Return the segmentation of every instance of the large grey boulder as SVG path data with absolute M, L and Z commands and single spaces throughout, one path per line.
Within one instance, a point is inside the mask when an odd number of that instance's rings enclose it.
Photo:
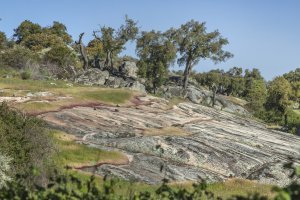
M 138 91 L 145 94 L 147 93 L 144 85 L 142 84 L 138 81 L 135 81 L 130 83 L 125 87 L 132 90 Z
M 137 77 L 137 73 L 138 69 L 135 62 L 129 61 L 125 61 L 119 68 L 119 70 L 122 76 L 128 77 L 136 79 Z
M 91 68 L 76 76 L 74 82 L 77 83 L 87 85 L 104 85 L 106 81 L 109 77 L 109 72 L 107 71 L 103 71 L 99 69 L 95 68 Z
M 119 77 L 110 76 L 107 80 L 106 79 L 105 86 L 106 86 L 114 88 L 120 88 L 122 84 L 125 84 L 122 82 L 125 82 L 123 78 Z
M 193 86 L 189 86 L 186 91 L 185 94 L 185 95 L 191 102 L 199 104 L 201 103 L 209 105 L 213 104 L 212 103 L 212 93 L 209 91 L 198 88 Z
M 125 88 L 138 91 L 142 93 L 146 93 L 145 86 L 139 82 L 136 78 L 130 77 L 128 76 L 134 76 L 134 75 L 135 70 L 129 70 L 132 66 L 134 69 L 135 64 L 130 67 L 129 66 L 131 65 L 125 65 L 125 69 L 127 69 L 129 69 L 123 73 L 127 72 L 125 77 L 124 75 L 120 76 L 114 75 L 109 73 L 109 71 L 103 70 L 96 68 L 91 68 L 77 75 L 74 80 L 75 83 L 83 84 L 92 86 L 92 85 L 109 87 L 114 88 Z

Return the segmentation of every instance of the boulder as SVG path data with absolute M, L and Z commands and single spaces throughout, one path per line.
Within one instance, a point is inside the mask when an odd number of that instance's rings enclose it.
M 104 86 L 114 88 L 127 88 L 129 89 L 138 91 L 142 93 L 146 93 L 145 86 L 139 82 L 136 78 L 130 77 L 134 75 L 134 70 L 128 70 L 124 72 L 127 76 L 119 76 L 111 74 L 110 73 L 109 71 L 96 68 L 91 68 L 79 74 L 75 77 L 74 82 L 77 83 L 87 85 L 91 85 Z M 125 63 L 125 69 L 129 69 L 129 67 L 127 66 L 133 66 L 134 69 L 135 63 L 134 65 L 126 65 Z M 131 62 L 129 63 L 133 63 L 135 62 Z
M 122 84 L 125 84 L 122 82 L 125 82 L 123 78 L 119 77 L 110 76 L 107 80 L 106 79 L 105 86 L 106 86 L 114 88 L 120 88 Z
M 77 83 L 87 85 L 104 85 L 106 81 L 109 77 L 109 72 L 107 71 L 103 71 L 99 69 L 95 68 L 92 68 L 87 70 L 75 77 L 75 78 L 74 82 Z
M 191 102 L 199 104 L 205 102 L 205 104 L 210 105 L 212 100 L 211 101 L 212 92 L 198 88 L 193 86 L 189 86 L 186 91 L 186 96 Z
M 138 91 L 145 94 L 147 93 L 144 85 L 142 84 L 138 81 L 135 81 L 130 83 L 125 87 L 132 90 Z
M 119 72 L 120 72 L 122 76 L 126 77 L 130 77 L 136 79 L 137 77 L 137 75 L 138 67 L 137 67 L 135 62 L 129 61 L 125 61 L 119 68 Z

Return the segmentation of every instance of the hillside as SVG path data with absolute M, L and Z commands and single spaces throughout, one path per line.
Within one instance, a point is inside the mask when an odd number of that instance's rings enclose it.
M 229 178 L 242 178 L 254 180 L 264 183 L 280 185 L 285 185 L 289 182 L 288 171 L 282 170 L 282 164 L 288 161 L 288 157 L 292 157 L 300 162 L 300 138 L 287 133 L 268 130 L 265 125 L 250 119 L 242 118 L 235 115 L 190 103 L 181 103 L 168 110 L 164 100 L 148 97 L 138 97 L 133 100 L 133 105 L 124 107 L 104 105 L 93 107 L 78 107 L 44 114 L 40 116 L 54 127 L 74 135 L 85 144 L 107 150 L 121 151 L 127 155 L 129 161 L 120 165 L 105 163 L 97 163 L 96 173 L 100 175 L 111 174 L 130 180 L 140 181 L 153 184 L 158 183 L 165 177 L 173 181 L 196 181 L 200 178 L 212 182 L 224 181 Z M 92 166 L 81 168 L 88 171 L 96 169 Z M 159 171 L 162 165 L 164 170 Z
M 12 81 L 8 83 L 6 79 L 1 79 L 2 94 L 1 101 L 9 100 L 11 105 L 41 118 L 54 128 L 65 132 L 72 136 L 74 140 L 81 144 L 100 149 L 104 152 L 117 152 L 112 154 L 106 154 L 104 159 L 100 159 L 104 154 L 99 154 L 99 159 L 87 154 L 86 159 L 90 158 L 94 160 L 89 162 L 85 160 L 70 166 L 76 169 L 93 172 L 101 176 L 111 174 L 129 180 L 139 181 L 152 184 L 159 183 L 164 177 L 176 182 L 204 180 L 211 182 L 218 182 L 233 178 L 256 180 L 262 183 L 281 185 L 289 184 L 289 171 L 281 167 L 291 157 L 300 163 L 300 138 L 290 134 L 267 129 L 265 125 L 253 119 L 243 117 L 215 109 L 187 102 L 172 105 L 167 100 L 126 90 L 71 85 L 65 82 L 25 81 Z

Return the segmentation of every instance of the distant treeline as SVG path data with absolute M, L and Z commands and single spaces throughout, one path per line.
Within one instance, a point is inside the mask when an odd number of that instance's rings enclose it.
M 248 101 L 247 107 L 256 117 L 260 118 L 269 123 L 281 125 L 293 133 L 296 133 L 300 126 L 300 116 L 298 112 L 300 100 L 300 68 L 295 69 L 295 70 L 277 77 L 270 81 L 265 80 L 258 69 L 254 68 L 251 70 L 248 69 L 244 70 L 239 67 L 234 67 L 226 71 L 219 69 L 215 69 L 208 72 L 198 73 L 194 71 L 190 74 L 193 79 L 199 86 L 203 86 L 210 90 L 222 95 L 232 96 L 244 99 Z M 181 75 L 183 71 L 177 71 L 176 74 Z

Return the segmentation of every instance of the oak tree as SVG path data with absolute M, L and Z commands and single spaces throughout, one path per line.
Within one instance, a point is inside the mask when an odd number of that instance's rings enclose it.
M 188 84 L 188 79 L 193 67 L 201 61 L 199 60 L 210 59 L 216 63 L 224 61 L 229 58 L 233 56 L 232 54 L 227 51 L 223 51 L 223 47 L 228 44 L 228 40 L 222 37 L 218 30 L 211 32 L 207 32 L 206 29 L 205 22 L 201 23 L 197 21 L 192 20 L 182 25 L 177 29 L 171 29 L 168 31 L 171 38 L 175 38 L 174 39 L 177 45 L 180 57 L 177 61 L 180 66 L 185 66 L 184 77 L 184 81 L 183 88 L 186 89 Z
M 270 82 L 268 89 L 268 96 L 266 106 L 268 110 L 273 110 L 280 113 L 284 116 L 284 121 L 286 127 L 287 124 L 287 115 L 288 107 L 291 103 L 290 98 L 292 94 L 292 90 L 291 85 L 284 77 L 276 77 L 275 79 Z
M 86 70 L 88 69 L 89 63 L 89 62 L 87 54 L 86 49 L 82 41 L 82 40 L 84 33 L 81 33 L 79 36 L 79 37 L 78 41 L 74 42 L 79 46 L 79 52 L 80 50 L 81 57 L 83 61 L 83 69 Z
M 137 26 L 137 22 L 131 19 L 126 16 L 125 19 L 125 24 L 120 26 L 118 30 L 116 30 L 113 28 L 104 26 L 100 28 L 100 31 L 94 31 L 94 37 L 102 43 L 104 52 L 105 52 L 105 66 L 111 69 L 113 68 L 113 58 L 119 54 L 124 48 L 125 50 L 125 44 L 129 41 L 135 40 L 139 30 Z
M 5 33 L 0 31 L 0 50 L 4 48 L 5 48 L 5 47 L 7 43 L 7 39 Z
M 15 29 L 13 30 L 15 31 L 14 38 L 15 36 L 17 40 L 16 42 L 17 44 L 21 43 L 24 39 L 30 35 L 40 33 L 42 33 L 42 28 L 39 24 L 31 22 L 32 21 L 26 20 L 25 20 Z
M 138 63 L 139 71 L 140 76 L 147 78 L 151 83 L 152 89 L 156 94 L 157 88 L 161 86 L 166 78 L 168 71 L 169 66 L 175 61 L 176 55 L 176 48 L 174 44 L 163 34 L 152 30 L 153 31 L 147 32 L 142 32 L 141 36 L 138 38 L 137 42 L 136 51 L 140 59 Z
M 62 39 L 65 44 L 70 44 L 72 42 L 72 38 L 70 34 L 68 34 L 67 29 L 67 28 L 64 24 L 57 21 L 54 21 L 52 25 L 52 26 L 44 28 L 43 31 L 50 35 L 55 35 L 60 38 Z

